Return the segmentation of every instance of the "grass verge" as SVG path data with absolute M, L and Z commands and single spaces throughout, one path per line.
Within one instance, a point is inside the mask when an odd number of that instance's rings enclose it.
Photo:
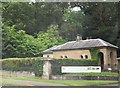
M 64 74 L 62 75 L 71 76 L 118 76 L 118 73 L 116 72 L 102 72 L 100 73 L 75 73 L 71 74 L 73 73 L 69 74 Z
M 0 74 L 0 78 L 14 79 L 17 80 L 26 80 L 40 82 L 46 82 L 53 83 L 62 84 L 70 86 L 79 86 L 92 85 L 98 85 L 105 84 L 116 83 L 119 81 L 115 81 L 103 80 L 48 80 L 42 79 L 39 77 L 28 78 L 24 77 L 12 77 L 3 75 L 1 76 Z

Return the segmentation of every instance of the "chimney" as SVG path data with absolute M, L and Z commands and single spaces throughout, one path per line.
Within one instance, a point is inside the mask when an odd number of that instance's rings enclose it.
M 79 35 L 81 34 L 77 34 L 76 42 L 77 40 L 77 42 L 81 40 L 82 40 L 82 36 Z

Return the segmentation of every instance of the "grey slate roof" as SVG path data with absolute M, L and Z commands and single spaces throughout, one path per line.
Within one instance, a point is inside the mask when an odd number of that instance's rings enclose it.
M 54 46 L 42 52 L 45 53 L 52 53 L 52 51 L 60 50 L 64 50 L 77 49 L 89 48 L 96 47 L 109 47 L 118 48 L 118 47 L 107 42 L 103 40 L 98 38 L 99 39 L 92 39 L 84 40 L 76 41 L 72 41 L 62 44 L 63 45 Z

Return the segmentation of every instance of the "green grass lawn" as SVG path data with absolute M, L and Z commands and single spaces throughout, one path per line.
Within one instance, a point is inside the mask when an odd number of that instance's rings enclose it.
M 105 84 L 116 83 L 118 81 L 112 81 L 98 80 L 50 80 L 50 82 L 57 83 L 59 83 L 71 86 L 80 86 L 93 85 L 98 85 Z
M 118 73 L 116 72 L 102 72 L 100 73 L 78 73 L 68 74 L 64 74 L 62 75 L 71 76 L 118 76 Z
M 14 77 L 4 76 L 0 76 L 0 77 L 5 78 L 11 79 L 22 80 L 28 80 L 40 82 L 46 82 L 53 83 L 64 84 L 70 86 L 79 86 L 92 85 L 96 85 L 107 84 L 112 83 L 116 83 L 119 81 L 115 81 L 103 80 L 48 80 L 42 79 L 39 77 L 28 78 L 24 77 Z M 5 82 L 9 84 L 11 82 Z

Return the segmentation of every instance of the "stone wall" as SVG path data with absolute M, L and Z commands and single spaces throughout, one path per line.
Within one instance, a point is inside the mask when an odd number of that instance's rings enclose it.
M 16 77 L 35 77 L 35 76 L 34 72 L 21 71 L 10 71 L 0 70 L 0 75 L 15 76 Z

